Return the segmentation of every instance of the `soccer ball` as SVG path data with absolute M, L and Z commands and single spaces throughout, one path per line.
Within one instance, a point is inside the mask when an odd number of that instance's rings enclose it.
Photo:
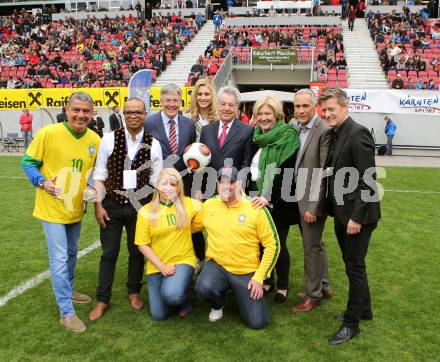
M 184 151 L 183 156 L 184 164 L 193 171 L 200 169 L 202 169 L 208 165 L 211 159 L 211 152 L 209 148 L 205 144 L 201 143 L 193 143 L 188 145 Z

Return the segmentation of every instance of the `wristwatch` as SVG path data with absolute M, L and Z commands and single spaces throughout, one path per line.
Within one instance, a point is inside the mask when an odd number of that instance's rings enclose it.
M 42 189 L 43 191 L 44 189 L 44 184 L 45 180 L 43 180 L 38 183 L 38 188 Z

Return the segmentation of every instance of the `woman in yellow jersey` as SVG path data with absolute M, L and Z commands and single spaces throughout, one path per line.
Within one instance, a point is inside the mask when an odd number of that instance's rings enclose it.
M 154 320 L 164 320 L 177 311 L 182 318 L 190 313 L 192 308 L 187 295 L 187 290 L 192 278 L 196 262 L 196 258 L 192 244 L 191 233 L 203 230 L 200 209 L 200 203 L 183 195 L 183 183 L 179 173 L 174 168 L 166 168 L 161 171 L 153 197 L 151 202 L 139 210 L 136 230 L 135 243 L 144 256 L 148 258 L 146 270 L 150 311 Z

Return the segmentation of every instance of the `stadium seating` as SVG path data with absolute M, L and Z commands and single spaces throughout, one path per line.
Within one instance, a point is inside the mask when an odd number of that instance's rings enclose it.
M 326 54 L 326 59 L 331 56 L 337 62 L 346 58 L 343 50 L 342 31 L 341 26 L 327 27 L 311 26 L 307 27 L 293 26 L 282 26 L 280 27 L 244 27 L 224 28 L 220 34 L 216 36 L 206 50 L 204 56 L 199 57 L 199 64 L 203 64 L 203 69 L 194 66 L 188 77 L 187 85 L 192 85 L 201 76 L 211 76 L 215 74 L 209 72 L 210 65 L 217 63 L 220 67 L 226 54 L 231 50 L 236 64 L 249 64 L 251 48 L 265 48 L 291 46 L 297 46 L 297 64 L 310 64 L 312 60 L 312 53 L 308 46 L 316 46 L 313 60 L 316 65 L 316 72 L 323 66 L 318 61 L 318 55 L 322 53 Z M 347 86 L 347 70 L 345 66 L 335 64 L 328 67 L 328 76 L 327 71 L 321 76 L 317 75 L 318 79 L 327 81 L 333 85 Z M 337 40 L 338 49 L 333 48 Z
M 110 19 L 101 19 L 91 18 L 83 20 L 45 21 L 41 18 L 23 13 L 19 16 L 3 18 L 0 24 L 0 88 L 30 88 L 49 87 L 47 88 L 126 86 L 132 74 L 139 69 L 153 69 L 153 81 L 172 61 L 184 46 L 196 34 L 198 26 L 192 18 L 163 17 L 145 21 L 133 17 Z M 31 24 L 27 28 L 22 24 Z
M 403 13 L 392 12 L 391 14 L 369 14 L 367 18 L 371 35 L 374 40 L 381 62 L 383 69 L 386 73 L 390 87 L 396 88 L 398 83 L 394 82 L 398 77 L 402 80 L 404 88 L 413 89 L 422 89 L 438 90 L 440 86 L 440 21 L 424 17 L 419 13 L 410 14 L 408 10 Z

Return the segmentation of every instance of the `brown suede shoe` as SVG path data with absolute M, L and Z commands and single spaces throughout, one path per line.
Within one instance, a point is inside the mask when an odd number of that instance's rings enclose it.
M 86 304 L 90 302 L 91 301 L 91 297 L 88 296 L 88 295 L 80 293 L 76 291 L 74 291 L 71 298 L 72 300 L 72 302 L 80 304 Z
M 104 314 L 109 307 L 109 305 L 102 302 L 97 302 L 92 310 L 89 314 L 89 317 L 88 317 L 90 321 L 96 321 L 102 318 Z
M 74 332 L 80 333 L 85 331 L 86 327 L 82 320 L 75 314 L 72 315 L 67 317 L 61 318 L 60 317 L 60 322 L 65 328 Z
M 292 310 L 293 313 L 296 314 L 305 312 L 309 312 L 311 311 L 320 305 L 321 305 L 321 300 L 317 300 L 305 299 L 305 300 L 296 305 Z
M 132 293 L 134 294 L 129 294 L 128 297 L 129 303 L 132 308 L 137 311 L 141 310 L 144 306 L 144 303 L 142 299 L 141 298 L 139 293 Z

